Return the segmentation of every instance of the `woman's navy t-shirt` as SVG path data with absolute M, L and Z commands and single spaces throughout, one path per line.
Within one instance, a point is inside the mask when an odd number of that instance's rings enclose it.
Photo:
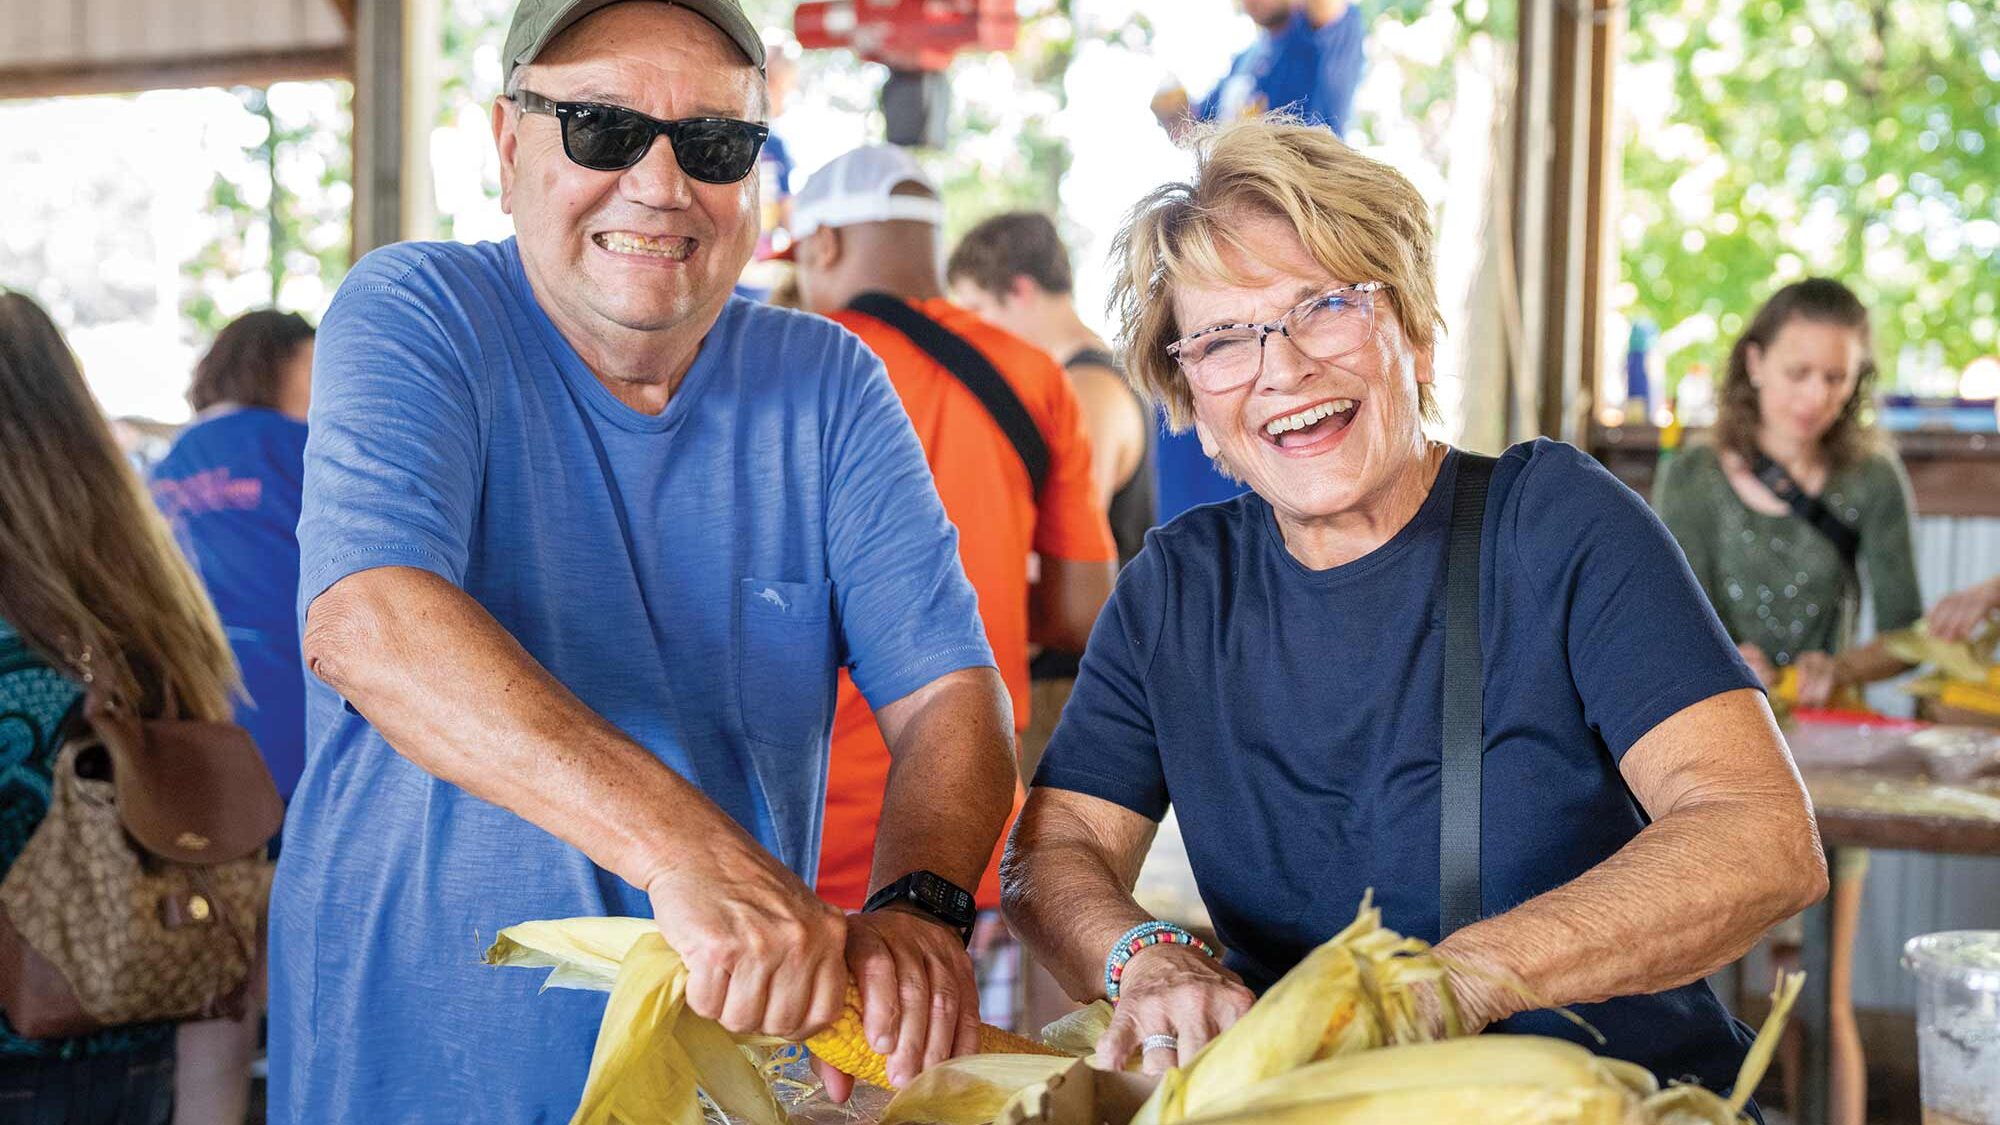
M 1234 968 L 1259 992 L 1348 922 L 1371 887 L 1391 928 L 1437 941 L 1444 558 L 1458 454 L 1452 451 L 1413 521 L 1372 554 L 1330 570 L 1310 571 L 1285 550 L 1269 504 L 1254 494 L 1195 509 L 1149 536 L 1147 547 L 1126 569 L 1090 640 L 1077 681 L 1035 783 L 1096 796 L 1156 820 L 1174 807 L 1201 893 Z M 1629 842 L 1646 823 L 1617 771 L 1620 756 L 1664 718 L 1719 693 L 1758 686 L 1722 630 L 1674 541 L 1638 497 L 1575 447 L 1540 439 L 1511 449 L 1497 462 L 1485 512 L 1481 588 L 1484 665 L 1483 913 L 1498 914 L 1580 875 Z M 1683 988 L 1574 1009 L 1607 1037 L 1601 1051 L 1646 1065 L 1667 1081 L 1690 1075 L 1718 1092 L 1731 1086 L 1750 1039 L 1702 982 Z M 1516 1015 L 1497 1029 L 1581 1039 L 1584 1033 L 1554 1013 Z
M 152 474 L 151 491 L 214 602 L 243 675 L 245 696 L 236 709 L 236 721 L 254 736 L 281 794 L 289 799 L 301 775 L 304 752 L 304 674 L 295 609 L 301 559 L 296 530 L 300 518 L 306 425 L 277 411 L 255 407 L 224 407 L 205 414 L 181 434 Z

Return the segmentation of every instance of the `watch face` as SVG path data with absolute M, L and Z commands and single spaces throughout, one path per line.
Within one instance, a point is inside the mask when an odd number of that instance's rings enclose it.
M 970 894 L 945 880 L 929 873 L 922 873 L 913 889 L 914 893 L 925 906 L 944 917 L 955 919 L 969 919 L 973 913 L 973 902 Z

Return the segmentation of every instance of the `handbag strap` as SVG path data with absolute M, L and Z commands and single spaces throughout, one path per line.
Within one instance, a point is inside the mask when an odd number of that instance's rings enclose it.
M 1834 546 L 1847 570 L 1851 572 L 1856 569 L 1860 540 L 1859 531 L 1841 519 L 1819 497 L 1808 494 L 1786 470 L 1774 460 L 1760 451 L 1752 462 L 1753 473 L 1769 490 L 1789 507 L 1792 513 L 1822 535 Z
M 883 292 L 864 292 L 853 299 L 846 307 L 880 321 L 909 339 L 973 393 L 1013 447 L 1027 471 L 1034 494 L 1038 497 L 1049 472 L 1050 455 L 1047 443 L 1024 404 L 992 362 L 974 346 L 909 303 Z
M 1480 633 L 1480 590 L 1483 524 L 1488 488 L 1495 461 L 1487 457 L 1459 451 L 1447 545 L 1445 635 L 1443 681 L 1440 825 L 1440 939 L 1481 918 L 1481 811 L 1483 738 L 1483 658 Z

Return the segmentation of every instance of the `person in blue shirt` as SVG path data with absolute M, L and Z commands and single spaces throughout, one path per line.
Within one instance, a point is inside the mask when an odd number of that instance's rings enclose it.
M 1225 123 L 1277 112 L 1325 125 L 1337 135 L 1345 134 L 1364 61 L 1365 17 L 1354 0 L 1242 0 L 1242 8 L 1260 28 L 1257 41 L 1234 58 L 1228 75 L 1204 98 L 1190 106 L 1184 91 L 1169 90 L 1154 100 L 1154 110 L 1165 128 L 1178 137 L 1194 122 Z
M 1276 111 L 1324 125 L 1340 136 L 1350 123 L 1353 99 L 1364 65 L 1365 20 L 1360 4 L 1346 0 L 1243 0 L 1242 8 L 1260 28 L 1256 42 L 1234 58 L 1228 75 L 1205 97 L 1190 106 L 1185 90 L 1175 88 L 1154 99 L 1153 111 L 1170 134 L 1180 140 L 1195 123 L 1227 123 Z M 1226 500 L 1243 492 L 1243 484 L 1217 469 L 1192 438 L 1163 427 L 1158 439 L 1157 464 L 1160 517 L 1165 521 L 1196 505 Z
M 289 799 L 302 769 L 304 750 L 304 677 L 295 612 L 299 565 L 297 532 L 315 329 L 299 314 L 267 309 L 245 313 L 222 330 L 197 365 L 188 395 L 197 417 L 150 473 L 150 492 L 214 603 L 242 675 L 242 692 L 235 701 L 235 721 L 253 735 L 281 796 Z M 262 1012 L 253 1010 L 240 1020 L 190 1023 L 178 1035 L 177 1112 L 188 1122 L 241 1121 L 248 1108 L 250 1072 Z
M 1702 979 L 1739 956 L 1769 927 L 1820 898 L 1827 881 L 1809 804 L 1759 685 L 1730 643 L 1673 540 L 1640 499 L 1574 447 L 1540 439 L 1479 462 L 1424 435 L 1438 319 L 1428 205 L 1404 177 L 1310 126 L 1249 121 L 1204 141 L 1198 178 L 1152 195 L 1119 237 L 1121 344 L 1137 381 L 1252 490 L 1239 499 L 1194 510 L 1149 536 L 1100 619 L 1012 840 L 1004 896 L 1011 923 L 1075 999 L 1104 996 L 1108 968 L 1124 962 L 1116 1009 L 1098 1063 L 1117 1067 L 1143 1045 L 1149 1070 L 1185 1062 L 1306 953 L 1348 924 L 1369 888 L 1391 928 L 1436 943 L 1471 1026 L 1582 1039 L 1583 1031 L 1526 997 L 1574 1008 L 1605 1037 L 1600 1051 L 1726 1091 L 1750 1043 Z M 1459 475 L 1490 467 L 1476 576 L 1480 699 L 1473 746 L 1481 761 L 1477 828 L 1463 925 L 1448 929 L 1441 884 L 1466 847 L 1444 848 L 1445 558 Z M 1172 806 L 1226 961 L 1186 944 L 1154 944 L 1125 959 L 1121 936 L 1151 920 L 1130 891 L 1155 825 Z
M 288 1125 L 564 1121 L 577 1108 L 605 999 L 482 968 L 479 953 L 498 929 L 527 919 L 648 914 L 690 967 L 686 1005 L 736 1031 L 800 1040 L 837 1016 L 850 979 L 859 984 L 865 1029 L 898 1079 L 976 1043 L 976 988 L 957 923 L 903 897 L 847 918 L 812 895 L 837 671 L 844 664 L 873 707 L 894 760 L 873 865 L 880 888 L 974 886 L 992 854 L 1014 787 L 1010 710 L 920 444 L 878 359 L 832 322 L 731 295 L 758 236 L 755 164 L 763 114 L 762 43 L 733 0 L 522 0 L 507 38 L 504 94 L 493 108 L 503 199 L 518 234 L 500 244 L 399 244 L 368 254 L 347 277 L 320 325 L 306 458 L 298 607 L 308 672 L 306 766 L 292 801 L 272 899 L 270 1120 Z
M 304 753 L 304 680 L 295 615 L 299 560 L 296 532 L 301 502 L 315 330 L 300 314 L 269 309 L 247 312 L 223 329 L 196 367 L 188 398 L 198 414 L 151 473 L 150 490 L 217 607 L 244 677 L 244 697 L 238 701 L 235 720 L 254 736 L 281 795 L 289 798 L 302 769 Z

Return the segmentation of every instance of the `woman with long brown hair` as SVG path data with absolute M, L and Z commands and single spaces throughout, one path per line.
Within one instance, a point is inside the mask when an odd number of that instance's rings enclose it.
M 1868 311 L 1846 285 L 1817 277 L 1783 287 L 1761 307 L 1732 350 L 1714 440 L 1679 453 L 1664 468 L 1653 499 L 1738 648 L 1767 686 L 1778 687 L 1795 668 L 1796 703 L 1813 708 L 1907 669 L 1878 645 L 1854 646 L 1864 580 L 1879 633 L 1906 628 L 1923 615 L 1912 547 L 1910 488 L 1901 463 L 1867 417 L 1875 371 Z
M 1858 706 L 1858 689 L 1907 670 L 1878 643 L 1854 644 L 1865 582 L 1878 633 L 1907 628 L 1923 615 L 1912 547 L 1910 487 L 1903 466 L 1867 417 L 1875 372 L 1869 314 L 1855 294 L 1835 280 L 1814 278 L 1782 287 L 1761 307 L 1732 349 L 1714 440 L 1687 450 L 1668 463 L 1655 487 L 1654 501 L 1743 657 L 1776 696 L 1806 707 Z M 1833 879 L 1834 946 L 1828 985 L 1832 999 L 1835 1120 L 1861 1120 L 1865 1082 L 1850 999 L 1854 946 L 1866 854 L 1849 849 Z M 1798 930 L 1788 923 L 1772 934 L 1780 961 L 1796 962 Z
M 107 685 L 145 717 L 161 716 L 171 705 L 182 718 L 228 720 L 236 669 L 217 617 L 115 441 L 58 329 L 26 296 L 0 291 L 0 875 L 16 860 L 49 807 L 53 763 L 88 681 Z M 174 1027 L 158 1025 L 119 1027 L 78 1040 L 27 1040 L 0 1019 L 0 1121 L 74 1125 L 167 1125 L 173 1108 Z

